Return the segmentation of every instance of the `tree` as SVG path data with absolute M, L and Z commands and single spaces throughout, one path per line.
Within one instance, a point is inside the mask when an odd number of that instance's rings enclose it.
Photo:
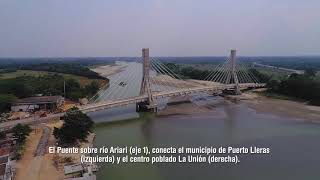
M 305 75 L 301 75 L 297 74 L 293 73 L 295 74 L 292 74 L 287 78 L 280 81 L 274 80 L 269 81 L 267 85 L 269 89 L 269 91 L 301 99 L 303 99 L 314 105 L 320 105 L 320 81 L 317 79 L 313 77 Z
M 6 134 L 2 131 L 0 131 L 0 139 L 4 139 L 6 136 Z
M 315 77 L 317 73 L 316 69 L 312 68 L 309 68 L 305 70 L 304 74 L 307 76 L 311 77 Z
M 74 145 L 75 144 L 79 141 L 85 141 L 90 131 L 90 130 L 94 123 L 91 119 L 90 117 L 83 113 L 77 108 L 73 108 L 69 110 L 68 110 L 65 116 L 64 117 L 64 123 L 61 128 L 54 128 L 54 130 L 53 134 L 57 140 L 58 144 L 64 146 Z
M 94 95 L 95 94 L 96 94 L 99 89 L 99 83 L 96 81 L 94 81 L 89 84 L 90 85 L 85 86 L 86 94 L 88 94 L 90 96 Z
M 26 77 L 16 77 L 18 78 L 6 79 L 1 79 L 0 84 L 0 93 L 3 94 L 13 94 L 17 97 L 26 97 L 32 94 L 32 87 L 31 87 L 26 83 L 25 82 Z
M 99 75 L 99 74 L 80 64 L 66 63 L 60 63 L 62 62 L 56 63 L 42 63 L 38 62 L 40 63 L 35 63 L 29 64 L 19 65 L 19 69 L 26 70 L 42 71 L 46 71 L 60 73 L 64 73 L 77 75 L 86 77 L 90 78 L 101 79 L 107 79 L 103 77 Z
M 14 102 L 16 99 L 17 98 L 13 95 L 9 94 L 0 94 L 0 113 L 3 112 L 5 112 L 9 110 L 10 108 L 10 104 Z
M 8 109 L 10 104 L 15 98 L 13 96 L 19 98 L 29 97 L 35 94 L 42 94 L 46 96 L 60 95 L 64 95 L 64 76 L 56 74 L 48 74 L 50 75 L 37 76 L 39 77 L 33 76 L 23 76 L 14 78 L 6 79 L 0 79 L 0 112 L 4 110 L 1 109 Z M 99 85 L 97 82 L 89 84 L 88 87 L 81 87 L 79 81 L 75 79 L 69 78 L 66 81 L 66 98 L 77 101 L 79 98 L 83 98 L 94 94 L 98 91 Z M 9 95 L 7 94 L 12 94 L 12 96 L 8 100 Z M 3 93 L 4 97 L 1 96 Z
M 253 69 L 252 68 L 248 70 L 248 73 L 252 74 L 259 82 L 264 83 L 268 82 L 271 78 L 271 77 L 258 71 L 259 70 Z
M 274 91 L 275 91 L 275 92 L 279 90 L 280 82 L 279 80 L 273 79 L 269 81 L 268 80 L 267 87 L 270 89 L 268 90 Z
M 12 128 L 13 136 L 14 137 L 17 139 L 17 142 L 21 143 L 25 142 L 27 136 L 29 136 L 29 135 L 32 130 L 29 125 L 23 125 L 19 123 L 20 124 L 18 124 L 14 127 Z

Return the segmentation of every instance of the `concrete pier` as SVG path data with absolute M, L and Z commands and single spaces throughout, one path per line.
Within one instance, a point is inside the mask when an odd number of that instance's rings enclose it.
M 231 62 L 230 66 L 231 74 L 234 81 L 235 86 L 233 91 L 235 92 L 231 93 L 235 95 L 240 95 L 241 93 L 239 86 L 239 82 L 238 77 L 236 71 L 236 50 L 234 49 L 231 50 L 230 59 L 231 59 L 230 64 Z
M 157 105 L 155 104 L 151 105 L 150 106 L 148 102 L 139 102 L 141 103 L 136 103 L 136 112 L 157 112 Z
M 143 69 L 143 76 L 140 91 L 140 95 L 144 95 L 147 94 L 148 96 L 147 101 L 143 102 L 140 102 L 136 104 L 136 111 L 139 112 L 153 112 L 157 111 L 157 106 L 154 102 L 154 99 L 151 91 L 150 76 L 150 64 L 149 49 L 147 48 L 143 48 L 142 51 L 143 65 L 142 63 Z

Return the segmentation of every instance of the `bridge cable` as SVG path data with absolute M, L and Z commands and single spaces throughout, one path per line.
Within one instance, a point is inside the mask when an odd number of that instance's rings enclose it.
M 105 92 L 101 98 L 107 98 L 107 100 L 113 100 L 109 97 L 114 97 L 114 95 L 111 95 L 115 92 L 117 92 L 121 91 L 120 86 L 119 88 L 119 83 L 123 82 L 123 79 L 129 74 L 130 76 L 133 72 L 132 73 L 132 69 L 129 65 L 125 71 L 125 72 L 129 72 L 127 73 L 123 73 L 120 75 L 116 77 L 117 78 L 113 80 L 111 84 L 115 86 L 112 86 L 117 88 L 113 88 L 110 90 Z
M 180 77 L 174 74 L 172 74 L 173 72 L 165 66 L 160 62 L 154 61 L 154 63 L 155 63 L 160 67 L 158 68 L 162 69 L 167 73 L 168 73 L 171 78 L 169 78 L 167 77 L 169 83 L 170 81 L 172 82 L 168 84 L 174 84 L 174 81 L 176 81 L 176 77 L 178 78 Z M 183 86 L 179 84 L 180 82 L 179 83 L 177 82 L 175 86 L 178 86 L 178 88 L 183 88 Z M 182 79 L 178 79 L 178 81 L 181 80 Z M 171 74 L 170 71 L 172 72 Z
M 171 86 L 166 83 L 168 81 L 164 80 L 163 82 L 164 77 L 159 77 L 161 76 L 164 75 L 164 71 L 157 66 L 154 62 L 151 62 L 152 67 L 153 67 L 157 74 L 160 74 L 160 76 L 157 75 L 155 76 L 157 77 L 153 78 L 153 82 L 159 86 L 159 83 L 161 88 L 166 90 L 166 86 L 167 88 L 171 88 Z M 156 78 L 158 79 L 155 79 Z
M 123 91 L 119 92 L 118 99 L 129 98 L 130 98 L 130 92 L 136 93 L 133 90 L 135 84 L 138 84 L 135 82 L 142 82 L 141 77 L 139 72 L 137 72 L 137 68 L 135 68 L 141 65 L 137 65 L 135 64 L 133 65 L 132 66 L 132 73 L 127 76 L 125 83 L 127 84 L 124 86 L 128 88 L 125 88 L 122 86 Z M 135 95 L 131 97 L 134 97 L 138 95 Z M 131 83 L 132 83 L 132 87 L 131 87 Z M 129 88 L 133 88 L 131 89 Z
M 219 69 L 222 64 L 223 66 L 224 61 L 223 63 L 218 63 L 213 70 L 211 70 L 209 74 L 208 74 L 206 78 L 204 78 L 205 81 L 209 81 L 209 80 L 215 72 Z
M 215 78 L 216 74 L 222 67 L 224 63 L 222 64 L 218 64 L 218 66 L 216 66 L 216 67 L 210 74 L 206 79 L 209 81 L 211 81 Z
M 224 72 L 227 68 L 227 65 L 229 65 L 229 58 L 228 61 L 224 63 L 222 67 L 218 73 L 218 75 L 215 80 L 217 82 L 221 83 L 221 79 L 223 76 Z
M 217 78 L 221 75 L 221 71 L 225 68 L 225 65 L 229 63 L 229 58 L 227 58 L 227 62 L 225 62 L 222 64 L 221 65 L 219 69 L 217 69 L 217 70 L 213 75 L 210 80 L 210 81 L 217 82 Z

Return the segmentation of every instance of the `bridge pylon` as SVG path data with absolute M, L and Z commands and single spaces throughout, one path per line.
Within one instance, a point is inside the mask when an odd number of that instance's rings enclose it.
M 142 51 L 143 65 L 142 63 L 143 68 L 143 72 L 142 70 L 143 75 L 140 90 L 140 95 L 147 95 L 148 97 L 147 101 L 139 103 L 136 104 L 136 109 L 138 112 L 145 111 L 156 111 L 157 109 L 154 99 L 152 95 L 150 80 L 150 64 L 149 49 L 147 48 L 143 48 Z
M 230 82 L 235 84 L 234 88 L 234 92 L 233 93 L 237 95 L 240 95 L 241 93 L 239 83 L 238 77 L 236 71 L 236 51 L 237 50 L 233 49 L 231 51 L 230 57 L 229 72 L 228 83 L 229 83 L 231 78 L 233 80 L 231 80 L 232 81 Z

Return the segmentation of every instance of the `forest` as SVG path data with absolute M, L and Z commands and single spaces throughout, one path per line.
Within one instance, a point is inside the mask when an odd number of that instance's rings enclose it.
M 310 69 L 310 68 L 320 71 L 320 57 L 315 57 L 309 56 L 311 57 L 271 57 L 255 58 L 258 59 L 257 61 L 263 64 L 286 68 L 292 69 L 303 70 Z
M 65 98 L 77 101 L 80 98 L 89 97 L 93 95 L 97 92 L 99 88 L 99 84 L 97 81 L 93 81 L 89 84 L 84 87 L 81 87 L 79 82 L 74 79 L 66 79 L 66 81 L 63 76 L 56 74 L 51 74 L 37 77 L 31 76 L 25 76 L 8 79 L 0 79 L 0 112 L 6 111 L 10 109 L 10 104 L 18 98 L 30 97 L 36 94 L 49 95 L 60 95 L 64 96 L 64 81 L 65 81 L 66 91 Z
M 187 65 L 187 66 L 179 64 L 173 63 L 165 63 L 166 67 L 171 70 L 181 78 L 184 79 L 193 79 L 202 80 L 206 78 L 211 72 L 212 71 L 206 70 L 202 70 L 198 68 L 196 68 L 192 66 Z M 257 79 L 259 82 L 264 83 L 268 82 L 271 77 L 258 71 L 255 69 L 248 69 L 248 73 L 250 73 L 254 75 Z
M 281 80 L 277 79 L 272 79 L 267 83 L 268 91 L 268 92 L 275 93 L 308 101 L 310 104 L 315 105 L 320 105 L 320 77 L 316 76 L 314 72 L 306 71 L 306 73 L 302 75 L 296 74 L 292 74 L 288 77 L 284 79 Z
M 0 66 L 0 73 L 4 73 L 13 72 L 17 70 L 25 70 L 42 71 L 71 74 L 90 78 L 91 79 L 106 79 L 95 72 L 90 70 L 89 68 L 85 66 L 80 64 L 66 63 L 41 63 L 39 64 L 27 64 L 15 65 L 17 64 L 11 65 L 4 65 Z
M 305 68 L 305 74 L 300 75 L 298 74 L 293 74 L 285 76 L 283 75 L 278 75 L 270 73 L 267 74 L 255 69 L 248 69 L 248 71 L 256 77 L 260 83 L 267 83 L 268 93 L 274 93 L 307 101 L 313 105 L 320 105 L 320 78 L 317 74 L 317 68 Z M 181 77 L 185 79 L 204 79 L 209 73 L 209 71 L 205 70 L 198 69 L 191 66 L 184 66 L 179 64 L 173 63 L 166 63 L 166 66 Z
M 179 75 L 180 78 L 185 79 L 196 79 L 200 80 L 207 76 L 207 75 L 211 72 L 207 70 L 203 70 L 195 68 L 191 66 L 184 66 L 180 64 L 174 63 L 165 63 L 165 66 L 173 72 L 178 75 Z

